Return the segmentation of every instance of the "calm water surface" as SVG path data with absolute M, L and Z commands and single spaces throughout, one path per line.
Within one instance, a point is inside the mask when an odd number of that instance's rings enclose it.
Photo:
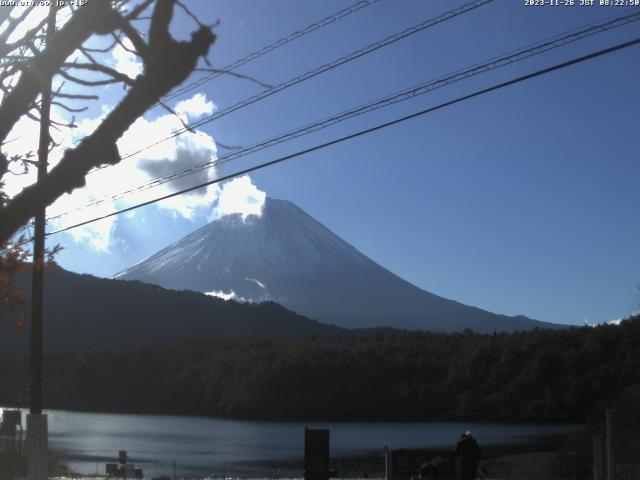
M 562 434 L 575 430 L 576 425 L 556 424 L 550 425 L 436 422 L 404 423 L 361 423 L 271 422 L 228 420 L 205 417 L 90 413 L 51 410 L 47 412 L 49 420 L 49 443 L 60 459 L 78 473 L 91 474 L 104 473 L 104 462 L 115 462 L 118 450 L 127 450 L 131 461 L 145 470 L 145 476 L 160 474 L 173 474 L 174 460 L 178 475 L 202 475 L 238 472 L 245 466 L 260 462 L 273 465 L 275 475 L 278 461 L 301 459 L 304 454 L 304 428 L 330 428 L 331 457 L 336 457 L 381 452 L 385 445 L 391 448 L 434 447 L 453 447 L 462 432 L 470 428 L 481 445 L 527 443 L 543 437 Z

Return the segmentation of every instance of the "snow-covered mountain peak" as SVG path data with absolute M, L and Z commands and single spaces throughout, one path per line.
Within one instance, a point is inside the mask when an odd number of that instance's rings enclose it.
M 374 262 L 291 202 L 266 197 L 261 215 L 229 214 L 211 222 L 118 275 L 122 279 L 135 279 L 175 289 L 189 289 L 217 296 L 255 302 L 270 299 L 306 316 L 322 321 L 349 327 L 360 326 L 387 326 L 441 330 L 455 330 L 470 328 L 481 331 L 524 329 L 541 324 L 524 317 L 506 317 L 461 304 L 424 291 L 405 281 Z

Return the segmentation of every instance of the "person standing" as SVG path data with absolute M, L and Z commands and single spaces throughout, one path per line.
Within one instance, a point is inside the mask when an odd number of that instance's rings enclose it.
M 430 463 L 426 463 L 421 466 L 419 471 L 418 478 L 420 480 L 438 480 L 439 474 L 438 467 L 434 464 Z
M 482 453 L 480 447 L 470 431 L 465 431 L 457 443 L 456 449 L 454 455 L 459 458 L 460 464 L 460 468 L 461 480 L 474 480 L 476 476 L 479 463 L 482 457 Z

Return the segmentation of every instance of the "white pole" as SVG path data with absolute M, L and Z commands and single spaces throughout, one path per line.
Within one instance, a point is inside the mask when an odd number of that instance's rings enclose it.
M 48 426 L 46 414 L 27 414 L 27 447 L 28 454 L 27 458 L 28 478 L 31 480 L 48 480 Z

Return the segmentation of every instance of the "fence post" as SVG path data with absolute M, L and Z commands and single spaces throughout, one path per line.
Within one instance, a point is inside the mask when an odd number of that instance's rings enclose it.
M 28 414 L 27 417 L 27 470 L 29 480 L 48 480 L 48 427 L 46 414 Z
M 600 435 L 593 437 L 593 476 L 594 480 L 604 480 L 604 437 Z
M 393 476 L 392 467 L 392 450 L 386 446 L 384 447 L 385 469 L 385 480 L 392 480 Z
M 615 442 L 615 410 L 609 408 L 606 412 L 606 431 L 607 453 L 607 480 L 615 480 L 616 478 Z
M 329 477 L 330 430 L 326 429 L 310 429 L 305 427 L 305 458 L 304 463 L 305 467 L 304 476 L 304 480 L 327 480 Z

